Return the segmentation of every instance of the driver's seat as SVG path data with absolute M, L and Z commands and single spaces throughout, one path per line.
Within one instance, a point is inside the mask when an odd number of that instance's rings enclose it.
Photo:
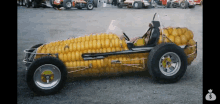
M 135 48 L 148 47 L 152 47 L 156 46 L 159 39 L 160 33 L 159 26 L 160 28 L 160 22 L 158 21 L 152 21 L 153 27 L 149 28 L 151 29 L 150 32 L 151 30 L 150 34 L 151 32 L 150 38 L 147 44 L 143 46 L 134 46 L 134 44 L 132 43 L 127 43 L 127 45 L 130 51 L 131 50 L 133 49 L 131 48 Z
M 147 45 L 144 46 L 146 47 L 152 47 L 156 46 L 159 39 L 160 34 L 160 30 L 159 29 L 160 25 L 159 21 L 152 21 L 153 25 L 153 27 L 151 27 L 151 33 L 150 38 L 147 44 Z

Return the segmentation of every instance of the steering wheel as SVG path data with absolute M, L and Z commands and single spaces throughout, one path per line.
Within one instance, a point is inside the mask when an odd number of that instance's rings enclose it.
M 130 41 L 129 37 L 123 32 L 125 40 Z

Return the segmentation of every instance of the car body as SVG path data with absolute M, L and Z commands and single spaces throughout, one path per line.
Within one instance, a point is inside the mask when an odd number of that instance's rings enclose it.
M 133 7 L 134 8 L 138 9 L 143 8 L 150 8 L 155 6 L 157 4 L 153 1 L 155 0 L 119 0 L 118 5 L 119 8 L 123 8 L 121 7 L 126 6 L 129 8 Z
M 69 9 L 73 7 L 76 8 L 81 9 L 82 8 L 86 8 L 87 6 L 87 9 L 91 10 L 94 8 L 92 7 L 97 7 L 97 1 L 99 0 L 52 0 L 50 1 L 52 6 L 55 7 L 64 7 L 65 9 Z
M 143 3 L 145 7 L 148 7 L 150 5 L 149 0 L 126 0 L 125 2 L 124 0 L 124 4 L 133 5 L 135 1 L 141 1 Z M 120 3 L 120 0 L 119 1 Z
M 128 37 L 121 29 L 117 29 L 116 21 L 112 21 L 110 25 L 108 31 L 107 29 L 108 34 L 95 34 L 87 36 L 67 39 L 43 44 L 38 44 L 33 46 L 29 49 L 24 49 L 25 57 L 23 61 L 27 68 L 26 76 L 26 80 L 28 85 L 31 90 L 38 94 L 43 95 L 53 94 L 60 90 L 64 85 L 68 74 L 72 77 L 93 76 L 107 75 L 114 74 L 121 74 L 125 73 L 141 71 L 143 72 L 148 70 L 153 79 L 157 82 L 162 83 L 174 83 L 180 80 L 180 79 L 184 74 L 187 68 L 197 56 L 197 41 L 195 43 L 191 35 L 190 42 L 183 45 L 177 45 L 176 40 L 175 43 L 168 37 L 159 29 L 160 25 L 160 21 L 154 21 L 155 15 L 152 22 L 149 28 L 145 34 L 140 38 L 140 42 L 147 36 L 149 36 L 148 44 L 142 44 L 141 42 L 135 43 L 129 42 L 130 39 Z M 123 34 L 124 38 L 120 39 L 116 34 Z M 162 38 L 162 43 L 160 37 L 164 37 L 171 42 L 166 41 Z

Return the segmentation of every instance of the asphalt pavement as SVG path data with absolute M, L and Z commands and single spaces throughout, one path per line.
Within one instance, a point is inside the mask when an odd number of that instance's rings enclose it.
M 70 10 L 55 10 L 52 8 L 27 8 L 24 6 L 17 6 L 17 38 L 18 42 L 17 55 L 17 104 L 46 104 L 50 103 L 54 104 L 58 103 L 85 104 L 202 104 L 203 80 L 203 64 L 202 60 L 203 46 L 202 38 L 203 32 L 202 25 L 203 27 L 202 18 L 202 7 L 198 5 L 194 8 L 183 9 L 179 8 L 160 8 L 144 9 L 122 8 L 120 9 L 115 6 L 108 5 L 108 7 L 102 7 L 100 3 L 99 7 L 92 10 L 83 9 L 81 10 L 74 8 Z M 194 40 L 198 41 L 198 52 L 197 57 L 190 66 L 188 66 L 185 74 L 179 82 L 171 84 L 160 84 L 153 81 L 148 73 L 137 73 L 125 74 L 122 76 L 117 76 L 88 78 L 70 79 L 62 90 L 55 95 L 43 96 L 35 95 L 28 87 L 25 81 L 25 67 L 22 61 L 24 57 L 23 50 L 31 47 L 32 45 L 59 40 L 66 39 L 73 36 L 80 36 L 92 33 L 102 33 L 106 31 L 112 19 L 119 21 L 119 26 L 130 38 L 143 35 L 148 30 L 148 25 L 151 21 L 155 12 L 160 13 L 160 19 L 165 27 L 170 26 L 176 27 L 178 26 L 187 28 L 193 31 L 194 35 Z M 158 20 L 158 17 L 154 18 Z

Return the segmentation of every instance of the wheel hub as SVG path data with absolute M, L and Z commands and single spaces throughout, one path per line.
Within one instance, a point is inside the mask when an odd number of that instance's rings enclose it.
M 66 5 L 66 6 L 70 8 L 71 6 L 71 2 L 67 2 Z
M 161 58 L 159 62 L 159 68 L 162 73 L 166 76 L 172 76 L 176 74 L 179 70 L 181 65 L 181 61 L 179 57 L 176 53 L 170 52 L 168 52 L 164 54 Z
M 172 63 L 171 58 L 167 57 L 164 59 L 163 58 L 162 65 L 164 68 L 169 67 L 171 67 L 171 61 Z
M 135 3 L 135 7 L 138 7 L 138 3 Z
M 90 10 L 92 8 L 92 4 L 90 4 L 88 6 Z
M 185 3 L 181 3 L 181 6 L 184 7 L 185 7 Z
M 47 70 L 43 72 L 42 71 L 41 78 L 42 82 L 46 82 L 47 83 L 51 82 L 54 78 L 54 75 L 52 71 L 48 70 Z
M 50 64 L 45 64 L 37 68 L 35 72 L 34 71 L 34 75 L 33 78 L 35 83 L 39 88 L 44 89 L 52 89 L 54 87 L 60 82 L 61 78 L 61 73 L 59 69 L 59 68 L 54 65 Z

